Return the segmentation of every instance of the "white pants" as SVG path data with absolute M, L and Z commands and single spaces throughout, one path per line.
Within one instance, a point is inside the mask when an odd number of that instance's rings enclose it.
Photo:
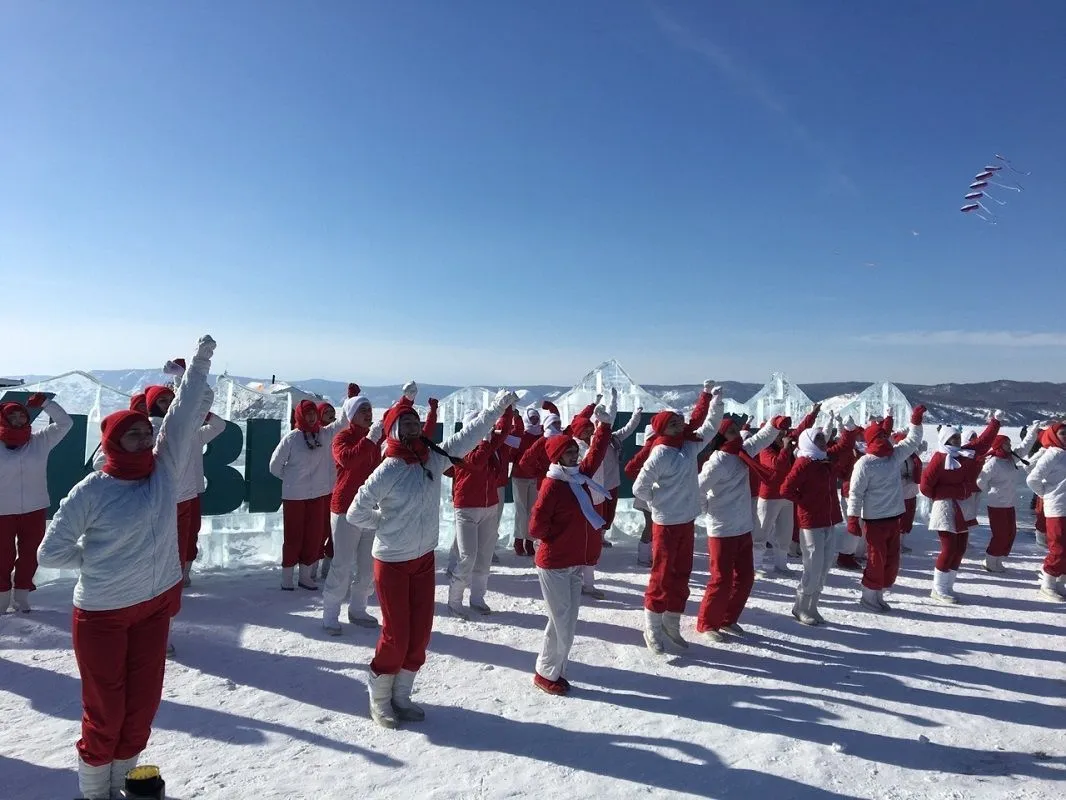
M 373 586 L 373 568 L 372 549 L 375 537 L 373 532 L 362 530 L 351 525 L 342 514 L 331 513 L 331 526 L 334 550 L 333 561 L 323 589 L 323 605 L 340 606 L 350 592 L 349 608 L 364 612 Z
M 547 570 L 538 567 L 537 572 L 546 606 L 548 619 L 541 650 L 536 662 L 536 672 L 551 682 L 565 676 L 566 668 L 574 639 L 579 614 L 583 567 L 576 566 L 567 568 Z
M 479 603 L 484 601 L 492 556 L 498 535 L 498 510 L 497 505 L 485 508 L 455 508 L 456 539 L 459 552 L 459 559 L 452 573 L 452 586 L 461 590 L 470 587 L 470 603 Z
M 831 526 L 827 528 L 811 529 L 801 529 L 800 533 L 803 568 L 797 591 L 798 595 L 813 595 L 816 599 L 823 590 L 831 567 L 837 554 L 836 528 Z
M 776 549 L 787 552 L 791 543 L 794 525 L 793 506 L 792 501 L 782 499 L 776 500 L 770 500 L 759 498 L 757 506 L 757 524 L 763 541 L 768 542 Z
M 536 479 L 512 478 L 512 490 L 514 502 L 514 540 L 523 540 L 529 538 L 528 527 L 530 514 L 537 497 L 537 484 Z

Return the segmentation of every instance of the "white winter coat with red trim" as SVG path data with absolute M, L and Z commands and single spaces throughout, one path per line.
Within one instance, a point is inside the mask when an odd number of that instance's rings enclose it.
M 331 495 L 336 479 L 336 468 L 332 455 L 332 442 L 334 435 L 349 424 L 340 414 L 333 423 L 320 429 L 317 434 L 318 447 L 308 446 L 308 440 L 314 441 L 315 437 L 307 435 L 295 428 L 281 439 L 270 459 L 269 470 L 274 476 L 282 480 L 282 500 L 306 500 Z
M 880 520 L 901 516 L 906 510 L 904 500 L 901 472 L 903 461 L 916 452 L 923 438 L 923 430 L 921 425 L 911 425 L 905 439 L 893 447 L 893 454 L 880 458 L 870 455 L 865 455 L 858 459 L 853 469 L 850 481 L 846 516 L 872 520 Z
M 1060 447 L 1054 447 L 1043 450 L 1036 464 L 1031 468 L 1026 481 L 1029 488 L 1043 500 L 1043 509 L 1045 517 L 1066 517 L 1066 450 Z
M 71 418 L 58 404 L 48 400 L 42 407 L 42 412 L 47 413 L 51 421 L 45 429 L 33 433 L 27 444 L 12 450 L 0 444 L 0 515 L 12 515 L 23 514 L 49 507 L 51 503 L 47 483 L 47 465 L 50 452 L 64 437 L 73 425 Z
M 699 488 L 708 536 L 724 538 L 744 535 L 753 531 L 754 523 L 749 467 L 736 455 L 716 449 L 708 458 L 699 475 Z M 740 445 L 749 456 L 754 457 L 776 440 L 779 432 L 769 421 L 759 430 Z
M 1014 464 L 1012 459 L 989 456 L 985 462 L 977 479 L 978 486 L 985 498 L 987 508 L 1006 508 L 1015 507 L 1018 496 L 1018 486 L 1019 470 Z

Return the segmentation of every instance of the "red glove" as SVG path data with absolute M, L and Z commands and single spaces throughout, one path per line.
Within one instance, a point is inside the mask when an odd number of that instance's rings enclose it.
M 353 382 L 348 384 L 347 391 L 347 397 L 351 398 L 355 397 L 359 395 L 361 390 L 358 384 Z
M 27 402 L 27 408 L 40 408 L 47 402 L 47 398 L 45 394 L 39 392 L 32 395 Z
M 913 408 L 910 421 L 912 425 L 921 425 L 923 421 L 924 415 L 926 413 L 926 409 L 924 405 L 919 405 Z
M 847 532 L 852 535 L 861 537 L 862 534 L 859 517 L 849 516 L 847 522 Z
M 431 410 L 437 410 L 439 402 L 437 398 L 430 397 L 428 401 L 428 405 Z

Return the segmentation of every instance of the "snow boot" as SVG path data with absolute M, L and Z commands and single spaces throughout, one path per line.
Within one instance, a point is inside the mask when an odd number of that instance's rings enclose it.
M 1007 571 L 1002 562 L 1002 558 L 985 554 L 984 568 L 991 573 L 1004 573 Z
M 388 674 L 376 675 L 371 670 L 369 674 L 368 689 L 369 694 L 370 714 L 373 721 L 385 728 L 395 729 L 399 725 L 397 717 L 393 707 L 393 694 L 395 682 L 397 676 Z
M 392 692 L 391 706 L 397 718 L 404 722 L 419 722 L 425 720 L 425 713 L 423 709 L 411 701 L 411 695 L 415 678 L 417 673 L 409 670 L 401 670 L 395 677 Z
M 820 597 L 820 593 L 809 596 L 810 598 L 806 608 L 807 613 L 814 618 L 817 625 L 825 624 L 825 620 L 820 613 L 817 607 L 818 602 Z
M 191 579 L 190 575 L 191 569 L 191 562 L 184 562 L 183 567 L 183 577 L 182 582 L 183 588 L 187 588 L 191 586 Z
M 808 595 L 798 594 L 796 601 L 792 609 L 792 615 L 802 624 L 811 626 L 819 624 L 818 620 L 814 615 L 810 613 L 810 609 L 813 604 L 813 595 Z
M 342 633 L 342 627 L 339 621 L 339 615 L 340 611 L 339 604 L 324 604 L 322 614 L 322 626 L 327 633 L 332 636 L 340 636 Z
M 638 566 L 650 567 L 652 564 L 652 547 L 650 542 L 639 542 L 637 552 L 637 562 Z
M 701 632 L 705 638 L 716 643 L 724 643 L 728 641 L 727 636 L 719 629 L 708 629 Z
M 746 631 L 738 623 L 734 622 L 723 627 L 721 630 L 727 633 L 735 636 L 742 637 L 746 635 Z
M 888 612 L 892 611 L 892 607 L 884 600 L 884 590 L 877 590 L 876 595 L 876 599 L 881 608 L 884 612 Z
M 877 598 L 877 591 L 862 586 L 860 604 L 865 609 L 878 613 L 885 613 Z
M 23 613 L 27 613 L 32 610 L 29 600 L 29 590 L 23 589 L 15 589 L 13 593 L 13 606 L 17 612 Z
M 644 638 L 646 645 L 654 654 L 659 655 L 664 652 L 663 635 L 663 614 L 654 612 L 645 608 L 645 623 Z
M 569 685 L 563 683 L 561 679 L 554 681 L 550 680 L 535 672 L 533 683 L 535 687 L 548 694 L 558 696 L 562 696 L 566 694 L 569 689 Z
M 365 607 L 355 603 L 349 603 L 348 607 L 347 616 L 349 622 L 360 627 L 377 629 L 379 626 L 378 621 L 366 611 Z
M 945 604 L 955 604 L 959 601 L 952 591 L 955 573 L 954 571 L 941 571 L 934 568 L 933 585 L 931 592 L 931 598 L 938 602 Z
M 455 579 L 449 584 L 448 595 L 448 608 L 451 615 L 464 620 L 469 620 L 469 615 L 463 606 L 463 602 L 465 593 L 465 587 Z
M 111 763 L 99 766 L 90 766 L 79 758 L 78 767 L 78 774 L 79 792 L 84 800 L 108 800 L 111 796 Z
M 293 579 L 294 567 L 282 567 L 281 589 L 287 591 L 294 591 L 294 584 Z
M 6 613 L 10 607 L 11 601 L 11 590 L 0 592 L 0 614 Z
M 663 635 L 679 648 L 688 649 L 688 643 L 682 636 L 680 629 L 681 614 L 676 612 L 665 612 L 662 616 L 662 631 Z
M 469 605 L 471 609 L 483 615 L 488 615 L 492 614 L 492 610 L 485 601 L 485 596 L 487 592 L 488 575 L 476 575 L 471 578 Z
M 313 567 L 310 565 L 299 565 L 298 585 L 302 588 L 313 591 L 319 588 L 312 573 Z
M 1041 569 L 1040 576 L 1041 581 L 1039 591 L 1040 595 L 1045 598 L 1060 602 L 1066 599 L 1066 589 L 1063 584 L 1063 578 L 1052 576 Z
M 534 541 L 531 539 L 524 540 L 525 551 L 525 555 L 531 557 L 535 556 L 535 552 Z
M 110 784 L 112 795 L 117 797 L 121 791 L 125 788 L 126 777 L 130 770 L 134 769 L 138 765 L 139 755 L 136 755 L 128 759 L 117 759 L 110 764 Z
M 862 571 L 863 569 L 862 565 L 861 565 L 853 554 L 838 553 L 836 564 L 838 568 L 850 571 Z

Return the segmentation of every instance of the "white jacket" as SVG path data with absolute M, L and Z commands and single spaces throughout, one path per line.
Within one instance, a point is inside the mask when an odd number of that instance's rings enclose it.
M 381 561 L 394 563 L 415 560 L 436 549 L 439 538 L 442 473 L 452 465 L 447 458 L 430 450 L 426 465 L 407 463 L 398 457 L 385 458 L 359 489 L 346 514 L 347 521 L 360 530 L 374 531 L 373 557 Z M 453 456 L 461 457 L 473 450 L 490 430 L 504 409 L 493 407 L 482 412 L 468 425 L 444 441 L 441 447 Z
M 163 420 L 155 448 L 155 470 L 144 480 L 120 480 L 102 472 L 93 472 L 76 485 L 60 505 L 47 530 L 37 555 L 41 567 L 81 570 L 74 592 L 73 605 L 85 611 L 119 610 L 154 598 L 176 586 L 182 575 L 178 555 L 176 502 L 179 480 L 194 446 L 197 423 L 203 419 L 199 404 L 206 386 L 213 345 L 200 347 L 176 393 L 175 399 Z
M 0 444 L 0 515 L 12 515 L 23 514 L 49 507 L 51 503 L 47 483 L 47 465 L 50 452 L 64 437 L 73 425 L 72 420 L 58 404 L 48 400 L 41 409 L 51 418 L 50 424 L 43 430 L 32 433 L 30 440 L 23 446 L 12 450 Z
M 1008 508 L 1016 506 L 1019 470 L 1010 459 L 1000 458 L 989 456 L 985 462 L 977 480 L 978 487 L 985 497 L 987 507 L 994 508 Z
M 913 466 L 909 457 L 904 459 L 900 463 L 900 470 L 903 496 L 905 500 L 916 499 L 920 492 L 920 484 L 914 480 L 913 470 Z
M 317 437 L 321 447 L 309 448 L 303 433 L 295 428 L 282 438 L 272 455 L 269 464 L 269 471 L 276 477 L 282 480 L 282 500 L 305 500 L 330 495 L 336 482 L 336 467 L 332 454 L 332 440 L 337 433 L 349 424 L 340 414 L 333 423 L 320 429 Z
M 856 463 L 850 478 L 847 515 L 868 520 L 880 520 L 901 516 L 905 511 L 902 480 L 901 476 L 902 462 L 916 452 L 922 441 L 923 430 L 921 425 L 911 425 L 905 439 L 894 446 L 892 455 L 882 458 L 869 455 L 862 456 Z
M 699 475 L 699 488 L 708 536 L 720 538 L 739 536 L 752 532 L 754 527 L 753 506 L 750 485 L 750 471 L 746 464 L 736 455 L 718 450 L 711 454 Z M 777 439 L 778 430 L 768 421 L 760 430 L 748 438 L 742 445 L 745 452 L 753 458 Z
M 1059 447 L 1046 449 L 1031 469 L 1026 480 L 1028 486 L 1032 491 L 1043 499 L 1043 510 L 1045 517 L 1066 517 L 1066 450 Z
M 697 457 L 715 431 L 724 413 L 724 403 L 719 395 L 712 402 L 706 422 L 696 433 L 699 441 L 686 441 L 680 449 L 661 445 L 655 445 L 633 484 L 633 495 L 648 504 L 654 523 L 665 526 L 694 522 L 701 512 Z
M 620 460 L 624 443 L 635 431 L 640 422 L 640 417 L 634 413 L 623 427 L 612 432 L 607 452 L 600 466 L 592 478 L 593 482 L 604 488 L 611 490 L 617 489 L 621 484 L 621 469 Z M 605 498 L 590 488 L 594 503 L 602 503 Z
M 224 431 L 227 421 L 213 414 L 208 421 L 199 427 L 197 434 L 198 447 L 195 445 L 182 478 L 178 496 L 179 503 L 194 499 L 206 490 L 203 462 L 204 448 Z

